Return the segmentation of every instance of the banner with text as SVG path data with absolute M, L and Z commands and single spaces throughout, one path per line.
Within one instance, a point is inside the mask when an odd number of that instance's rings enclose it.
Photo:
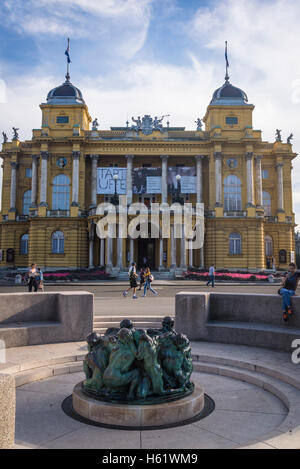
M 112 177 L 117 174 L 118 178 L 116 184 L 117 194 L 120 195 L 126 194 L 127 180 L 127 168 L 107 167 L 103 167 L 101 168 L 97 168 L 97 194 L 115 194 L 115 181 Z
M 196 193 L 196 171 L 195 167 L 168 167 L 168 174 L 167 178 L 168 182 L 168 193 L 174 194 L 177 190 L 177 181 L 176 176 L 179 175 L 181 176 L 180 183 L 180 192 L 183 194 Z
M 133 194 L 154 194 L 161 193 L 161 168 L 155 168 L 149 167 L 151 168 L 133 168 Z

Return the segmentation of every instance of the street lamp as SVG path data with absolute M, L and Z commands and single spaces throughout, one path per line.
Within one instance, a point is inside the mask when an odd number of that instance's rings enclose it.
M 111 200 L 111 203 L 114 205 L 118 205 L 119 203 L 119 199 L 117 193 L 117 182 L 119 178 L 118 174 L 114 174 L 113 177 L 114 182 L 115 186 L 115 190 L 114 195 Z
M 181 188 L 181 175 L 177 174 L 176 176 L 177 184 L 177 188 L 175 200 L 175 203 L 181 203 L 179 204 L 183 205 L 183 200 L 180 196 Z

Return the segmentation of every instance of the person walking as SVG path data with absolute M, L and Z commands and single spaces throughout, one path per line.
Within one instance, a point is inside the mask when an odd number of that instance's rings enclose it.
M 291 297 L 295 295 L 299 280 L 299 277 L 296 271 L 296 265 L 293 263 L 289 263 L 289 270 L 284 277 L 282 283 L 282 287 L 277 291 L 282 298 L 282 312 L 283 322 L 287 322 L 289 318 L 294 312 L 291 303 Z
M 151 283 L 154 279 L 153 275 L 152 275 L 149 267 L 146 267 L 144 275 L 145 279 L 144 292 L 143 297 L 146 297 L 147 288 L 156 296 L 158 295 L 157 291 L 156 291 L 151 287 Z
M 138 276 L 136 272 L 136 263 L 133 262 L 130 268 L 128 273 L 129 277 L 130 287 L 129 285 L 128 289 L 123 292 L 123 296 L 125 297 L 128 295 L 128 291 L 132 289 L 133 289 L 133 299 L 137 299 L 136 291 L 137 287 L 137 280 Z
M 43 273 L 39 267 L 37 269 L 37 275 L 36 280 L 38 288 L 38 291 L 44 292 L 44 278 Z
M 31 292 L 32 292 L 32 288 L 34 288 L 34 292 L 37 292 L 38 286 L 36 278 L 37 278 L 37 265 L 34 263 L 33 263 L 30 268 L 28 274 L 28 291 Z
M 144 270 L 143 266 L 140 270 L 140 286 L 138 290 L 141 291 L 142 287 L 143 286 L 145 282 L 144 274 Z
M 209 272 L 207 286 L 209 286 L 211 282 L 212 284 L 213 289 L 214 287 L 215 275 L 215 266 L 216 265 L 212 264 L 209 269 Z

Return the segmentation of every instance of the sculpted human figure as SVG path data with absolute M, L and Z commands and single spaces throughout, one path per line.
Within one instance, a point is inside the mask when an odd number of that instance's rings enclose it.
M 105 387 L 115 390 L 123 387 L 127 385 L 130 385 L 127 397 L 129 399 L 134 399 L 135 395 L 135 391 L 139 383 L 140 373 L 138 368 L 131 368 L 137 356 L 137 349 L 134 343 L 132 332 L 129 329 L 123 328 L 117 333 L 117 342 L 110 354 L 109 363 L 104 373 L 103 379 Z
M 164 116 L 160 119 L 159 120 L 157 116 L 156 115 L 153 121 L 153 128 L 154 130 L 158 130 L 162 133 L 164 132 L 163 129 L 162 121 L 163 121 Z
M 282 132 L 281 130 L 277 129 L 276 132 L 276 141 L 278 142 L 282 142 L 281 132 Z
M 7 143 L 8 139 L 7 134 L 4 132 L 2 132 L 3 139 L 3 143 Z
M 103 376 L 104 372 L 108 365 L 109 361 L 109 357 L 114 345 L 114 338 L 107 336 L 100 337 L 97 333 L 93 333 L 88 336 L 87 340 L 88 344 L 88 353 L 85 358 L 83 366 L 86 377 L 86 379 L 83 384 L 84 388 L 91 391 L 95 392 L 99 392 L 103 386 Z
M 197 124 L 197 131 L 201 131 L 203 126 L 202 120 L 200 118 L 196 118 L 198 119 L 194 122 Z
M 18 132 L 19 128 L 17 128 L 13 127 L 14 137 L 13 135 L 13 140 L 18 140 L 19 137 Z
M 142 122 L 140 117 L 139 115 L 137 119 L 134 119 L 134 117 L 132 117 L 132 121 L 135 122 L 136 125 L 131 126 L 132 130 L 136 130 L 137 131 L 141 130 L 142 126 Z
M 290 144 L 291 144 L 291 140 L 293 139 L 293 133 L 291 133 L 289 137 L 287 139 L 287 143 Z
M 144 371 L 150 380 L 153 394 L 160 395 L 164 394 L 162 371 L 160 364 L 158 362 L 158 343 L 155 338 L 151 338 L 145 331 L 140 336 L 138 350 L 137 359 L 143 362 Z M 142 390 L 140 392 L 140 397 L 146 397 L 149 392 L 147 387 L 142 387 Z

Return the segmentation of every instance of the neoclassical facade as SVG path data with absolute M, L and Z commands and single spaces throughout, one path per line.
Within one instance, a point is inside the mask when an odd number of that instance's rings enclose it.
M 92 123 L 88 108 L 79 89 L 72 84 L 68 75 L 66 81 L 49 92 L 45 103 L 41 104 L 42 128 L 34 129 L 31 140 L 20 142 L 16 128 L 12 141 L 5 141 L 2 146 L 3 173 L 2 207 L 0 227 L 0 268 L 25 267 L 36 261 L 42 268 L 83 268 L 101 266 L 123 270 L 135 259 L 140 265 L 146 256 L 152 268 L 163 270 L 184 269 L 188 266 L 207 267 L 213 263 L 217 268 L 255 270 L 275 267 L 284 269 L 295 256 L 294 221 L 291 178 L 292 161 L 295 157 L 290 141 L 283 143 L 279 130 L 275 142 L 269 143 L 262 140 L 261 131 L 253 128 L 253 106 L 243 91 L 232 85 L 227 76 L 224 84 L 214 93 L 204 117 L 205 129 L 198 118 L 197 130 L 187 130 L 183 127 L 172 127 L 156 117 L 144 116 L 123 127 L 112 127 L 109 131 L 99 128 L 97 120 Z M 188 249 L 182 240 L 174 238 L 174 228 L 171 221 L 170 238 L 151 238 L 151 228 L 147 239 L 116 238 L 99 239 L 95 227 L 101 216 L 97 212 L 97 207 L 102 201 L 115 203 L 120 194 L 127 194 L 127 204 L 143 202 L 151 214 L 151 203 L 203 203 L 205 210 L 205 236 L 203 249 Z

